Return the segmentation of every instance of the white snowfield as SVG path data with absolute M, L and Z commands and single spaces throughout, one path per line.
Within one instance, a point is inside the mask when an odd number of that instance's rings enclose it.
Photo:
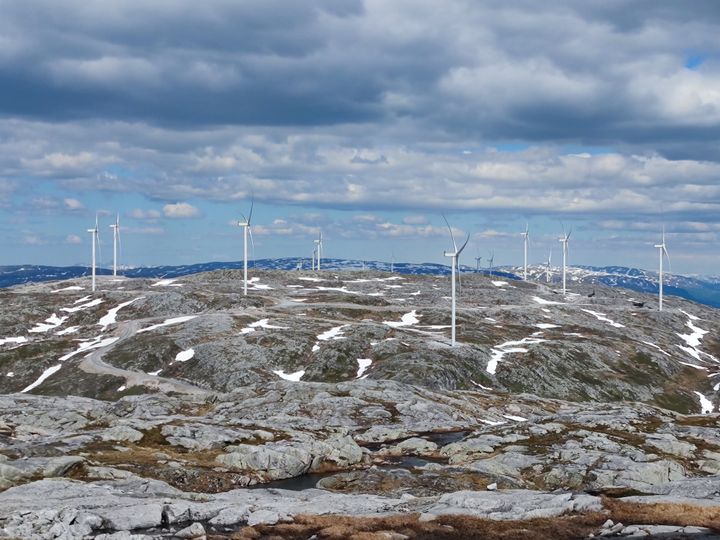
M 419 323 L 419 320 L 415 309 L 408 313 L 404 314 L 399 322 L 395 321 L 383 321 L 383 325 L 384 324 L 393 328 L 397 328 L 401 327 L 410 326 Z
M 602 322 L 606 322 L 610 325 L 616 328 L 625 328 L 625 325 L 615 322 L 608 318 L 606 316 L 604 313 L 602 313 L 587 309 L 582 309 L 582 311 L 592 315 L 597 319 Z
M 494 286 L 499 287 L 501 288 L 509 285 L 508 282 L 504 281 L 491 281 L 491 282 Z
M 323 280 L 319 278 L 309 277 L 298 277 L 297 279 L 302 281 L 317 282 L 322 282 Z
M 108 311 L 108 313 L 99 320 L 98 325 L 102 326 L 103 331 L 111 324 L 116 323 L 116 319 L 118 311 L 124 307 L 128 306 L 135 302 L 144 298 L 142 296 L 132 300 L 122 303 L 116 307 Z
M 717 358 L 710 354 L 702 351 L 699 348 L 703 338 L 709 332 L 694 325 L 693 320 L 700 320 L 697 318 L 686 314 L 689 318 L 687 325 L 693 332 L 689 334 L 677 334 L 687 345 L 678 345 L 676 346 L 691 356 L 696 360 L 702 362 L 709 360 L 716 364 L 720 362 Z
M 249 279 L 248 280 L 248 285 L 250 285 L 252 290 L 272 290 L 273 288 L 267 285 L 259 283 L 260 279 L 259 277 L 254 277 Z
M 44 333 L 54 329 L 58 327 L 63 324 L 68 317 L 67 316 L 59 317 L 54 313 L 42 323 L 36 323 L 36 326 L 29 330 L 30 333 Z
M 538 323 L 533 325 L 533 326 L 543 330 L 545 329 L 549 329 L 560 328 L 561 326 L 556 324 L 546 323 Z
M 196 315 L 192 315 L 190 316 L 184 316 L 168 319 L 167 319 L 162 323 L 157 324 L 138 330 L 137 334 L 153 330 L 159 328 L 178 324 L 186 322 L 196 318 Z
M 59 336 L 68 335 L 66 334 L 76 333 L 80 328 L 80 326 L 72 326 L 67 328 L 66 328 L 57 332 L 55 332 L 55 335 Z
M 306 371 L 302 370 L 296 372 L 287 374 L 282 370 L 274 370 L 273 373 L 277 375 L 282 379 L 295 382 L 299 382 Z
M 74 307 L 66 308 L 62 308 L 60 310 L 68 313 L 72 313 L 76 312 L 96 306 L 104 302 L 102 299 L 96 299 L 81 305 Z

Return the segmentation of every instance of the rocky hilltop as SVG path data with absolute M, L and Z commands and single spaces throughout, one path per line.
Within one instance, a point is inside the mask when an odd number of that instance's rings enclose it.
M 493 276 L 463 275 L 458 304 L 458 345 L 452 348 L 449 338 L 449 282 L 446 276 L 401 276 L 377 272 L 254 272 L 247 298 L 242 295 L 242 274 L 226 269 L 174 279 L 127 279 L 102 276 L 94 295 L 86 278 L 0 289 L 0 497 L 0 535 L 21 538 L 312 538 L 584 538 L 592 535 L 712 538 L 720 525 L 720 438 L 715 411 L 720 385 L 720 319 L 716 310 L 673 297 L 660 314 L 654 297 L 599 285 L 578 285 L 566 297 L 546 283 L 510 281 Z

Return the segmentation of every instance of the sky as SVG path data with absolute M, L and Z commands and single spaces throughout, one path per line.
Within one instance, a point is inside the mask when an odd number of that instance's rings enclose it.
M 253 228 L 256 258 L 310 256 L 313 240 L 322 229 L 327 257 L 443 263 L 443 251 L 451 247 L 444 214 L 460 239 L 470 235 L 465 263 L 494 252 L 496 266 L 522 263 L 522 230 L 530 226 L 530 262 L 560 261 L 560 234 L 572 228 L 569 263 L 655 268 L 661 229 L 665 227 L 673 272 L 720 275 L 720 4 L 715 0 L 443 0 L 95 0 L 0 0 L 0 264 L 89 264 L 91 228 L 99 217 L 102 264 L 112 261 L 111 224 L 118 213 L 122 229 L 121 265 L 179 264 L 242 259 L 242 230 L 236 225 L 254 197 Z

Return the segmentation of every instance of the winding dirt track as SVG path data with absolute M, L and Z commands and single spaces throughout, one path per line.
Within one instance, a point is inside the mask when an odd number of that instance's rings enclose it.
M 135 336 L 141 325 L 141 321 L 135 320 L 119 323 L 116 332 L 117 341 L 105 347 L 94 350 L 79 363 L 79 368 L 88 373 L 112 375 L 125 378 L 127 388 L 138 385 L 157 389 L 162 392 L 174 392 L 187 394 L 204 395 L 210 394 L 211 392 L 183 381 L 149 375 L 142 372 L 126 370 L 107 364 L 103 359 L 104 354 L 120 343 Z

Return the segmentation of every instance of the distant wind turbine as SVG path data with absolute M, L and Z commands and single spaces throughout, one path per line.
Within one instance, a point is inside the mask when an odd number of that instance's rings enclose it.
M 521 234 L 523 238 L 524 242 L 524 263 L 523 280 L 527 281 L 528 251 L 529 235 L 529 225 L 527 222 L 525 231 Z
M 394 273 L 394 267 L 395 257 L 394 248 L 391 252 L 391 261 L 390 272 L 393 273 Z
M 113 276 L 117 276 L 118 249 L 120 241 L 120 235 L 119 214 L 116 214 L 116 222 L 108 227 L 113 228 Z
M 455 346 L 456 340 L 456 288 L 455 279 L 456 269 L 458 265 L 458 259 L 468 242 L 470 237 L 469 233 L 463 245 L 458 249 L 452 230 L 445 216 L 443 216 L 451 236 L 454 251 L 450 252 L 445 251 L 444 256 L 451 258 L 451 295 L 452 299 L 451 330 L 451 342 L 452 346 Z
M 670 259 L 669 254 L 666 247 L 665 238 L 665 230 L 663 226 L 662 239 L 661 243 L 654 246 L 655 248 L 659 249 L 659 311 L 663 311 L 663 265 L 664 257 L 667 257 L 668 263 L 668 267 L 670 267 Z
M 482 257 L 478 255 L 479 256 L 475 257 L 476 265 L 476 272 L 479 272 L 480 268 L 480 263 L 482 259 Z
M 243 284 L 243 292 L 244 296 L 247 296 L 248 275 L 248 235 L 250 236 L 250 240 L 254 247 L 251 230 L 251 221 L 254 205 L 254 198 L 251 199 L 251 207 L 247 218 L 241 213 L 242 220 L 237 224 L 243 228 L 243 237 L 244 241 L 243 250 L 244 255 L 243 264 L 243 272 L 244 277 Z
M 563 226 L 563 236 L 558 240 L 563 244 L 562 248 L 563 254 L 562 281 L 563 287 L 563 294 L 566 294 L 566 271 L 567 267 L 568 245 L 570 236 L 572 232 L 572 228 L 568 233 L 565 233 Z
M 548 259 L 546 262 L 546 273 L 545 271 L 546 277 L 546 282 L 549 283 L 551 279 L 551 266 L 552 254 L 552 250 L 550 250 L 549 254 Z
M 321 268 L 322 249 L 323 245 L 322 232 L 320 230 L 318 239 L 313 241 L 316 246 L 314 253 L 316 255 L 317 267 L 318 272 Z
M 86 231 L 91 234 L 92 252 L 92 291 L 95 292 L 96 290 L 96 248 L 99 242 L 98 216 L 96 213 L 96 220 L 95 227 Z
M 490 276 L 494 275 L 493 274 L 493 273 L 494 252 L 494 251 L 490 253 L 490 257 L 488 259 L 488 265 Z

